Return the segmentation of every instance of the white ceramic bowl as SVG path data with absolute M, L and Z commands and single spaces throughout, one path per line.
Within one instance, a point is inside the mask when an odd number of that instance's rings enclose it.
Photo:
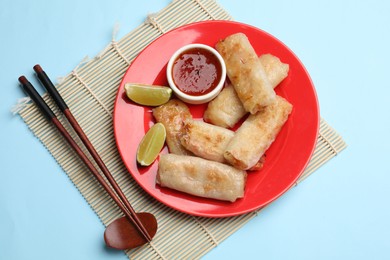
M 207 45 L 201 44 L 190 44 L 182 47 L 175 52 L 170 59 L 167 66 L 167 77 L 169 85 L 178 98 L 185 102 L 192 104 L 200 104 L 208 102 L 215 98 L 221 90 L 224 84 L 226 77 L 226 66 L 224 61 L 221 55 L 213 48 Z M 217 59 L 221 66 L 221 77 L 216 87 L 210 92 L 203 95 L 190 95 L 183 92 L 177 87 L 172 77 L 172 71 L 174 63 L 180 54 L 184 52 L 194 48 L 199 48 L 204 49 L 212 53 Z

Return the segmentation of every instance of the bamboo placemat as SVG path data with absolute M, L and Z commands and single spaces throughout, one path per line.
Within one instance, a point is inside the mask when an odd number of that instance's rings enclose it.
M 129 65 L 139 52 L 153 40 L 168 31 L 181 25 L 197 21 L 214 19 L 231 21 L 232 17 L 213 0 L 175 0 L 157 14 L 149 15 L 145 22 L 118 41 L 113 40 L 97 57 L 83 62 L 82 66 L 78 66 L 57 85 L 59 91 L 113 175 L 134 207 L 136 211 L 146 211 L 155 214 L 158 220 L 159 228 L 157 234 L 152 242 L 137 249 L 124 251 L 130 259 L 198 259 L 220 243 L 251 219 L 258 214 L 258 211 L 235 217 L 221 219 L 196 217 L 184 214 L 169 208 L 158 202 L 145 193 L 135 182 L 125 168 L 117 151 L 113 133 L 112 116 L 114 101 L 118 86 Z M 90 173 L 73 151 L 57 132 L 53 126 L 46 121 L 33 103 L 25 101 L 19 108 L 18 112 L 30 129 L 54 157 L 101 220 L 105 226 L 121 215 L 119 210 Z M 315 152 L 306 170 L 297 183 L 303 180 L 317 169 L 344 149 L 346 145 L 342 139 L 325 121 L 321 119 L 320 131 Z M 44 98 L 52 107 L 54 111 L 59 112 L 45 93 Z M 67 125 L 66 120 L 60 120 Z

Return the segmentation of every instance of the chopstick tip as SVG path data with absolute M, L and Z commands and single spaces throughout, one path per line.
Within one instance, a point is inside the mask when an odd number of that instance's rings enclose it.
M 20 83 L 24 85 L 28 83 L 28 82 L 27 78 L 23 75 L 18 78 L 18 79 Z
M 39 64 L 36 64 L 33 68 L 36 73 L 40 73 L 44 71 L 43 70 Z

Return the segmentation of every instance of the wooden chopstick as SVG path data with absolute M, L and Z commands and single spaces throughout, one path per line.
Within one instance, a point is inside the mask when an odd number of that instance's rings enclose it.
M 149 242 L 152 239 L 144 226 L 137 216 L 134 210 L 124 194 L 104 163 L 84 132 L 76 120 L 65 102 L 61 96 L 48 76 L 38 63 L 33 68 L 42 84 L 56 103 L 65 116 L 92 156 L 113 188 L 124 204 L 133 216 L 136 223 L 140 228 L 142 232 Z
M 25 91 L 41 110 L 48 120 L 52 122 L 70 145 L 71 146 L 93 174 L 98 181 L 115 202 L 125 215 L 136 227 L 140 233 L 144 236 L 147 241 L 151 241 L 151 237 L 142 223 L 137 216 L 134 210 L 117 184 L 102 161 L 84 133 L 62 99 L 58 92 L 54 89 L 60 99 L 55 98 L 55 101 L 62 100 L 62 104 L 59 106 L 61 110 L 68 111 L 65 114 L 67 118 L 72 118 L 69 121 L 75 129 L 76 133 L 82 132 L 80 137 L 83 142 L 85 142 L 87 149 L 92 151 L 91 155 L 95 154 L 100 159 L 96 161 L 100 167 L 100 164 L 104 165 L 104 171 L 102 170 L 108 180 L 118 194 L 111 190 L 110 186 L 106 182 L 92 163 L 73 139 L 52 111 L 33 86 L 27 79 L 25 76 L 19 77 L 19 81 Z

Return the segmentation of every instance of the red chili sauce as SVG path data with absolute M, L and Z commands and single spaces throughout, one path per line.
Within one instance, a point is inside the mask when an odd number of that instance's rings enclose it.
M 181 53 L 175 61 L 172 70 L 172 77 L 175 84 L 179 90 L 188 95 L 198 96 L 206 94 L 212 91 L 218 84 L 222 75 L 222 67 L 217 57 L 209 51 L 201 48 L 193 48 Z

